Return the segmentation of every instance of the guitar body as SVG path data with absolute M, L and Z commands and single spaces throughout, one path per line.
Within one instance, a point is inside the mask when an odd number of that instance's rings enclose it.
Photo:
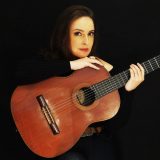
M 40 156 L 49 158 L 58 156 L 69 150 L 73 146 L 74 146 L 81 136 L 87 127 L 91 124 L 95 122 L 103 121 L 112 118 L 116 114 L 120 106 L 120 97 L 117 89 L 116 90 L 94 101 L 94 102 L 87 106 L 81 105 L 75 95 L 81 88 L 87 87 L 108 78 L 110 75 L 102 66 L 100 70 L 96 70 L 88 67 L 83 69 L 76 71 L 69 76 L 65 77 L 55 77 L 33 84 L 25 85 L 17 87 L 13 93 L 11 100 L 11 112 L 13 116 L 14 121 L 21 136 L 27 146 L 36 154 Z M 51 129 L 41 108 L 36 98 L 36 97 L 42 94 L 49 108 L 57 126 L 59 130 L 59 134 L 54 134 Z

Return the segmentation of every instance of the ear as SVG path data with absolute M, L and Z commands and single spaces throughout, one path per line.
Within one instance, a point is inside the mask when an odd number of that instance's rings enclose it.
M 113 69 L 113 66 L 107 62 L 97 57 L 94 57 L 103 64 L 105 69 L 109 72 Z

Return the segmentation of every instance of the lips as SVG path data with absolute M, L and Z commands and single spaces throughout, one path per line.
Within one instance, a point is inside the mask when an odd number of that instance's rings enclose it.
M 87 48 L 80 48 L 80 50 L 86 52 L 90 50 Z

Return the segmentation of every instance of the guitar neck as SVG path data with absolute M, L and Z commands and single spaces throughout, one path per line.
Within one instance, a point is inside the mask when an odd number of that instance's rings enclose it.
M 125 85 L 129 79 L 130 77 L 130 73 L 128 68 L 127 70 L 120 72 L 120 73 L 110 77 L 109 78 L 102 81 L 91 86 L 89 87 L 93 90 L 94 90 L 96 100 L 97 99 L 98 99 L 113 91 L 118 89 L 124 86 L 125 86 Z M 157 56 L 152 58 L 146 61 L 145 61 L 142 63 L 141 64 L 143 67 L 145 71 L 145 75 L 146 75 L 154 71 L 159 68 L 160 68 L 160 55 Z

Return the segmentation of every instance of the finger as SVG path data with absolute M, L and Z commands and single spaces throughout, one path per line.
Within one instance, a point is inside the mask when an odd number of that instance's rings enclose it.
M 133 64 L 131 64 L 130 66 L 130 70 L 131 69 L 133 73 L 133 77 L 135 77 L 136 73 L 136 70 Z
M 134 75 L 136 77 L 142 76 L 141 75 L 139 67 L 134 64 L 132 64 L 131 67 L 133 69 Z
M 130 73 L 130 78 L 133 78 L 134 77 L 134 73 L 132 69 L 132 68 L 129 69 Z
M 91 63 L 88 63 L 88 66 L 94 69 L 99 70 L 100 68 Z
M 144 79 L 145 71 L 141 64 L 139 63 L 137 63 L 137 64 L 141 71 L 142 76 Z
M 143 73 L 143 69 L 142 69 L 144 67 L 140 66 L 140 64 L 138 65 L 138 62 L 137 65 L 135 65 L 135 67 L 137 69 L 137 73 L 138 73 L 137 77 L 140 81 L 143 81 L 144 80 L 144 73 Z M 141 68 L 142 67 L 142 68 Z
M 140 82 L 144 81 L 144 75 L 143 71 L 144 72 L 142 68 L 142 71 L 138 64 L 136 65 L 131 66 L 136 69 L 136 73 L 138 74 L 135 74 L 135 78 L 139 81 L 142 81 Z
M 93 56 L 91 56 L 88 58 L 95 59 L 95 57 Z
M 96 59 L 91 58 L 91 60 L 89 57 L 89 62 L 91 63 L 95 63 L 100 65 L 103 66 L 103 64 L 99 61 Z

